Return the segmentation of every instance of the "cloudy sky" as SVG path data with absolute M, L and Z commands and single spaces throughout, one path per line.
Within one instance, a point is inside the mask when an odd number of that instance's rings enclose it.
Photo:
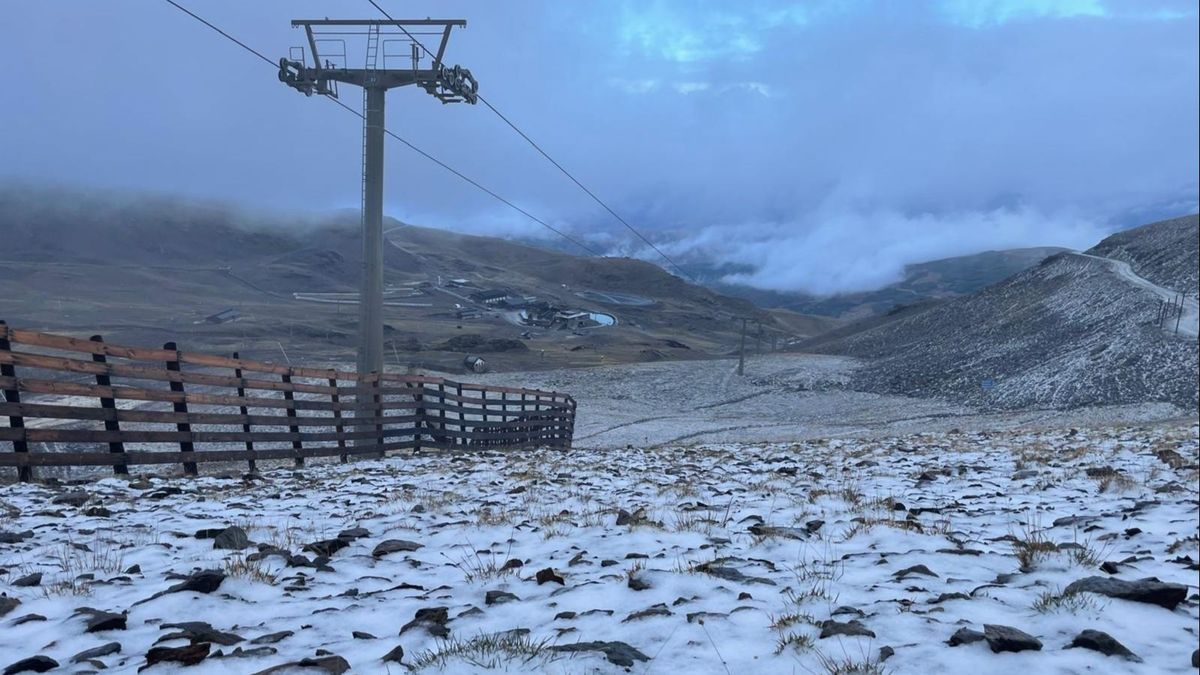
M 736 263 L 749 270 L 738 279 L 760 287 L 824 293 L 870 288 L 893 281 L 907 263 L 989 249 L 1031 245 L 1087 246 L 1114 229 L 1198 209 L 1199 80 L 1196 0 L 984 0 L 626 1 L 380 2 L 393 16 L 466 18 L 469 26 L 452 37 L 447 60 L 471 68 L 487 98 L 628 219 L 681 259 Z M 6 0 L 9 63 L 0 115 L 0 180 L 174 193 L 296 213 L 358 207 L 361 121 L 328 101 L 305 97 L 278 82 L 275 70 L 160 0 Z M 387 127 L 549 222 L 610 251 L 642 255 L 611 219 L 484 106 L 443 105 L 417 88 L 389 93 Z M 525 237 L 554 236 L 394 142 L 387 152 L 386 212 L 414 224 Z M 303 41 L 289 19 L 305 17 L 382 18 L 366 0 L 266 2 L 177 0 L 274 60 Z M 344 86 L 342 100 L 358 108 L 362 94 Z M 351 64 L 361 61 L 361 45 L 349 45 Z

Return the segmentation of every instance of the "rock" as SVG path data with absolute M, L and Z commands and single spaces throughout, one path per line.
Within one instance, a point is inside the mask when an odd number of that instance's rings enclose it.
M 367 640 L 373 640 L 378 639 L 374 635 L 368 632 L 362 631 L 352 631 L 352 636 L 354 639 Z
M 179 583 L 169 587 L 166 593 L 192 591 L 206 594 L 215 591 L 221 584 L 226 576 L 221 570 L 202 570 L 191 574 Z
M 825 523 L 825 521 L 818 519 L 813 520 L 805 522 L 805 529 L 810 533 L 816 533 L 822 528 Z
M 1200 668 L 1200 649 L 1196 649 L 1198 650 L 1194 650 L 1191 656 L 1191 664 L 1193 668 Z
M 18 606 L 20 605 L 20 600 L 16 598 L 11 598 L 6 596 L 0 595 L 0 617 L 3 617 L 9 613 Z
M 348 540 L 334 539 L 318 541 L 305 545 L 302 550 L 319 556 L 332 557 L 333 554 L 349 545 Z
M 282 664 L 259 671 L 253 675 L 270 675 L 276 673 L 286 673 L 296 670 L 310 669 L 317 670 L 333 675 L 340 675 L 350 670 L 350 664 L 343 658 L 336 655 L 329 655 L 317 658 L 305 658 L 298 661 Z
M 59 663 L 52 658 L 42 655 L 38 655 L 15 662 L 4 669 L 3 675 L 14 675 L 18 673 L 29 672 L 35 672 L 40 673 L 48 671 L 58 667 Z
M 274 655 L 279 651 L 273 647 L 265 646 L 244 649 L 240 646 L 227 654 L 219 650 L 211 654 L 209 658 L 259 658 Z
M 406 624 L 400 629 L 399 634 L 403 635 L 406 631 L 416 628 L 424 628 L 429 634 L 443 639 L 449 637 L 449 631 L 445 624 L 449 621 L 448 607 L 430 607 L 419 609 L 415 612 L 414 619 Z
M 831 612 L 831 616 L 835 616 L 847 614 L 860 617 L 865 617 L 865 613 L 863 611 L 851 606 L 839 606 Z
M 135 564 L 124 570 L 124 574 L 140 574 L 141 570 L 140 565 Z
M 894 648 L 887 646 L 882 646 L 879 651 L 878 662 L 881 663 L 894 656 L 895 652 Z
M 748 532 L 756 537 L 769 538 L 774 537 L 798 540 L 802 540 L 807 539 L 811 532 L 807 529 L 788 527 L 769 526 L 762 524 L 756 524 L 748 527 Z
M 984 633 L 964 627 L 959 629 L 951 636 L 947 642 L 949 646 L 953 647 L 985 640 Z
M 1136 581 L 1126 581 L 1109 577 L 1092 576 L 1072 582 L 1064 590 L 1064 594 L 1083 592 L 1090 592 L 1114 598 L 1157 605 L 1172 610 L 1187 598 L 1187 586 L 1179 584 L 1162 582 L 1155 578 L 1148 578 Z
M 415 551 L 423 547 L 423 545 L 415 542 L 405 540 L 393 539 L 389 539 L 380 542 L 371 553 L 373 557 L 378 558 L 396 552 L 410 552 Z
M 745 583 L 758 583 L 773 586 L 777 584 L 771 579 L 762 577 L 754 577 L 746 575 L 735 568 L 705 564 L 696 567 L 697 570 L 719 578 L 731 581 Z
M 490 591 L 487 591 L 485 597 L 485 604 L 489 606 L 514 601 L 520 601 L 519 597 L 509 592 L 497 590 Z
M 84 607 L 80 607 L 74 614 L 88 614 L 86 622 L 86 633 L 92 633 L 113 630 L 125 630 L 127 625 L 127 618 L 125 614 L 116 613 Z
M 74 506 L 79 507 L 86 503 L 91 499 L 91 495 L 85 491 L 73 491 L 59 495 L 52 500 L 53 504 Z
M 110 510 L 102 506 L 92 506 L 85 510 L 84 515 L 91 517 L 99 517 L 106 518 L 111 516 Z
M 573 611 L 563 611 L 556 614 L 554 618 L 556 620 L 567 620 L 574 619 L 577 615 L 577 613 Z
M 640 591 L 649 590 L 653 586 L 637 575 L 629 575 L 627 582 L 627 587 L 635 591 Z
M 1099 569 L 1104 572 L 1111 575 L 1119 573 L 1119 563 L 1112 561 L 1105 561 L 1100 565 Z
M 404 650 L 402 645 L 397 645 L 383 656 L 380 660 L 387 662 L 401 663 L 404 655 Z
M 635 660 L 645 662 L 651 659 L 635 648 L 626 643 L 618 641 L 593 641 L 591 642 L 581 642 L 563 645 L 556 645 L 548 648 L 553 651 L 566 652 L 596 651 L 603 653 L 609 662 L 621 667 L 630 668 L 634 665 Z
M 121 652 L 123 646 L 118 642 L 110 642 L 103 645 L 79 652 L 70 658 L 70 663 L 79 663 L 88 660 L 102 657 Z
M 186 639 L 193 643 L 202 642 L 209 642 L 227 646 L 231 646 L 244 640 L 241 636 L 231 633 L 224 632 L 214 629 L 209 623 L 195 621 L 191 622 L 165 623 L 160 627 L 165 630 L 177 630 L 177 632 L 160 637 L 156 642 L 161 642 L 176 639 Z
M 1120 656 L 1130 661 L 1141 662 L 1140 658 L 1110 635 L 1104 632 L 1090 629 L 1086 629 L 1074 637 L 1068 648 L 1083 648 L 1099 652 L 1108 656 Z
M 232 526 L 223 530 L 214 537 L 213 548 L 225 550 L 241 550 L 249 547 L 251 544 L 246 533 L 242 528 L 236 526 Z
M 1011 476 L 1011 480 L 1016 481 L 1023 480 L 1036 477 L 1038 474 L 1038 470 L 1029 469 L 1018 471 Z
M 538 585 L 550 582 L 554 582 L 565 586 L 565 579 L 554 572 L 553 568 L 544 568 L 536 573 L 535 578 Z
M 622 623 L 649 618 L 655 616 L 668 616 L 673 614 L 665 604 L 660 603 L 652 606 L 646 609 L 631 613 L 626 618 L 622 620 Z
M 46 617 L 42 615 L 34 613 L 30 613 L 12 620 L 11 626 L 18 626 L 34 622 L 47 621 Z
M 966 594 L 959 592 L 951 592 L 947 593 L 941 593 L 937 599 L 930 601 L 930 604 L 939 604 L 951 600 L 955 600 L 959 599 L 964 600 L 970 600 L 971 598 Z
M 370 536 L 370 532 L 365 528 L 359 527 L 345 529 L 338 534 L 337 538 L 349 541 L 352 541 Z
M 1017 652 L 1029 650 L 1041 650 L 1042 644 L 1038 639 L 1015 628 L 1001 625 L 984 624 L 984 637 L 994 653 L 1007 652 Z
M 176 662 L 188 666 L 197 664 L 204 660 L 209 654 L 211 647 L 210 643 L 198 643 L 180 647 L 153 647 L 146 654 L 146 667 L 165 662 Z
M 830 619 L 822 622 L 820 626 L 821 631 L 818 639 L 823 639 L 837 635 L 871 637 L 872 638 L 876 637 L 875 633 L 857 620 L 852 620 L 848 622 L 840 622 Z
M 926 566 L 922 564 L 918 564 L 899 571 L 893 574 L 893 577 L 898 580 L 901 580 L 909 576 L 922 575 L 936 578 L 938 575 L 932 571 Z
M 250 639 L 250 644 L 262 645 L 277 643 L 293 635 L 293 631 L 285 630 L 260 636 L 251 640 Z
M 33 536 L 32 530 L 26 530 L 21 532 L 14 532 L 0 531 L 0 544 L 18 544 Z
M 21 577 L 13 581 L 12 585 L 16 587 L 33 587 L 40 586 L 43 575 L 39 572 L 35 572 Z

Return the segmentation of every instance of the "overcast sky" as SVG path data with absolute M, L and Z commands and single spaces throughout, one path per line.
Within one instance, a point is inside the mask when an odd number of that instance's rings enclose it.
M 757 286 L 824 293 L 868 288 L 894 280 L 907 263 L 995 248 L 1054 244 L 1086 248 L 1112 229 L 1197 210 L 1200 104 L 1196 0 L 985 0 L 629 1 L 410 2 L 379 0 L 393 16 L 466 18 L 469 26 L 452 37 L 446 61 L 471 68 L 487 98 L 635 225 L 660 235 L 673 255 L 741 263 L 757 270 L 739 278 Z M 361 122 L 325 99 L 305 97 L 280 83 L 272 68 L 160 0 L 5 0 L 8 52 L 0 119 L 0 175 L 4 180 L 185 194 L 274 209 L 313 211 L 359 206 Z M 411 86 L 388 94 L 387 127 L 544 219 L 610 250 L 642 254 L 611 235 L 615 223 L 483 106 L 445 105 Z M 387 149 L 386 211 L 406 222 L 476 232 L 538 237 L 545 231 L 395 142 Z M 382 18 L 366 0 L 312 1 L 178 0 L 274 60 L 303 42 L 292 17 Z M 342 100 L 361 107 L 361 92 L 343 86 Z M 352 65 L 363 57 L 351 44 Z

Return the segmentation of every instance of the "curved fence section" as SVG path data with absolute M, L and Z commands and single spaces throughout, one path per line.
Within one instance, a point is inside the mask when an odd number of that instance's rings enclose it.
M 112 466 L 116 473 L 127 473 L 130 465 L 179 463 L 188 474 L 196 474 L 198 462 L 247 462 L 252 471 L 260 460 L 292 459 L 298 467 L 309 457 L 381 456 L 388 451 L 412 449 L 571 447 L 577 402 L 563 393 L 453 382 L 444 378 L 307 368 L 183 351 L 172 341 L 157 349 L 108 344 L 99 335 L 84 339 L 11 328 L 0 320 L 0 467 L 16 467 L 20 480 L 31 480 L 35 466 Z

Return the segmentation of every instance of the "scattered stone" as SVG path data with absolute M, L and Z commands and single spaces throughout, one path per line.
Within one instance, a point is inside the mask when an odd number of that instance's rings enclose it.
M 293 631 L 286 630 L 264 635 L 250 640 L 250 644 L 263 645 L 277 643 L 293 635 Z
M 566 620 L 574 619 L 577 615 L 577 613 L 573 611 L 563 611 L 556 614 L 554 618 L 556 621 L 561 619 Z
M 865 617 L 865 613 L 861 610 L 850 606 L 839 606 L 830 614 L 833 616 L 837 616 L 847 614 L 860 617 Z
M 4 669 L 3 675 L 14 675 L 25 672 L 35 672 L 40 673 L 48 671 L 58 667 L 59 663 L 52 658 L 42 655 L 38 655 L 15 662 Z
M 122 648 L 121 643 L 113 641 L 103 645 L 82 651 L 71 657 L 70 662 L 77 663 L 110 655 L 121 652 Z
M 769 538 L 774 537 L 798 540 L 802 540 L 807 539 L 811 532 L 806 529 L 790 527 L 768 526 L 763 524 L 756 524 L 748 527 L 748 532 L 756 537 Z
M 124 570 L 124 574 L 140 574 L 141 570 L 140 565 L 135 564 Z
M 449 621 L 448 607 L 431 607 L 419 609 L 415 612 L 414 619 L 406 624 L 400 630 L 398 634 L 402 635 L 408 630 L 416 628 L 424 628 L 429 634 L 443 639 L 449 637 L 449 631 L 445 624 Z
M 47 621 L 46 617 L 42 615 L 34 613 L 30 613 L 13 620 L 11 625 L 18 626 L 34 622 Z
M 951 592 L 947 593 L 941 593 L 937 599 L 930 601 L 930 604 L 939 604 L 951 600 L 971 600 L 970 596 L 960 592 Z
M 20 599 L 0 595 L 0 617 L 3 617 L 9 613 L 19 605 L 20 605 Z
M 840 622 L 830 619 L 822 622 L 820 626 L 821 630 L 819 640 L 838 635 L 870 637 L 873 638 L 877 635 L 856 619 L 853 619 L 848 622 Z
M 84 607 L 82 607 L 75 611 L 75 615 L 81 614 L 85 614 L 89 617 L 86 621 L 86 633 L 92 633 L 113 630 L 125 630 L 127 625 L 127 618 L 125 614 L 116 613 Z
M 535 579 L 538 585 L 541 585 L 548 582 L 554 582 L 565 586 L 565 579 L 554 572 L 553 568 L 544 568 L 536 573 Z
M 245 640 L 241 636 L 231 633 L 224 632 L 214 629 L 209 623 L 194 621 L 192 622 L 168 623 L 162 624 L 161 628 L 165 630 L 177 630 L 177 632 L 162 636 L 155 642 L 160 642 L 177 639 L 186 639 L 193 643 L 202 642 L 209 642 L 226 646 L 230 646 Z
M 932 571 L 926 566 L 922 564 L 918 564 L 899 571 L 893 574 L 893 577 L 897 580 L 902 580 L 909 576 L 922 575 L 936 578 L 938 575 Z
M 1011 476 L 1011 480 L 1016 481 L 1037 477 L 1039 471 L 1031 469 L 1024 470 L 1018 471 Z
M 246 533 L 242 528 L 235 526 L 231 526 L 218 533 L 214 538 L 213 548 L 225 550 L 241 550 L 249 547 L 251 544 Z
M 298 669 L 315 669 L 333 675 L 340 675 L 350 670 L 350 664 L 343 658 L 336 655 L 328 655 L 318 658 L 305 658 L 298 661 L 282 664 L 259 671 L 253 675 L 271 675 L 277 673 L 286 673 Z
M 14 532 L 0 531 L 0 544 L 17 544 L 21 543 L 27 539 L 31 538 L 34 534 L 31 529 L 20 532 Z
M 1187 586 L 1180 584 L 1162 582 L 1153 577 L 1134 581 L 1127 581 L 1106 577 L 1092 576 L 1072 582 L 1064 590 L 1064 594 L 1083 592 L 1090 592 L 1114 598 L 1157 605 L 1172 610 L 1187 598 Z
M 177 662 L 187 666 L 196 665 L 208 657 L 211 648 L 211 644 L 202 642 L 180 647 L 153 647 L 146 654 L 146 667 L 165 662 Z
M 373 640 L 378 639 L 374 635 L 368 632 L 362 631 L 352 631 L 352 636 L 354 639 L 367 640 Z
M 52 503 L 58 505 L 65 505 L 79 507 L 86 503 L 91 499 L 91 495 L 85 491 L 71 491 L 58 496 L 53 499 Z
M 1143 660 L 1110 635 L 1102 631 L 1087 629 L 1075 636 L 1067 648 L 1083 648 L 1099 652 L 1107 656 L 1120 656 L 1130 661 L 1139 662 Z
M 777 585 L 774 581 L 768 578 L 748 576 L 735 568 L 723 566 L 717 566 L 706 564 L 697 566 L 697 570 L 725 580 L 744 583 L 758 583 L 772 586 Z
M 1194 650 L 1191 656 L 1191 664 L 1193 668 L 1200 668 L 1200 649 L 1196 649 L 1198 650 Z
M 387 662 L 401 663 L 404 656 L 404 650 L 402 645 L 397 645 L 383 656 L 380 660 Z
M 1042 644 L 1038 639 L 1015 628 L 1001 625 L 984 624 L 984 637 L 994 653 L 1007 652 L 1018 652 L 1028 650 L 1041 650 Z
M 1119 563 L 1112 561 L 1106 561 L 1100 565 L 1099 569 L 1104 572 L 1111 575 L 1119 573 Z
M 964 627 L 958 629 L 949 639 L 946 644 L 953 647 L 985 640 L 984 633 Z
M 891 657 L 895 655 L 895 650 L 890 646 L 884 646 L 880 648 L 879 653 L 878 662 L 882 663 Z
M 485 593 L 485 604 L 489 606 L 514 601 L 520 601 L 519 597 L 509 592 L 497 590 L 492 590 Z
M 337 538 L 349 541 L 352 541 L 370 536 L 369 532 L 366 528 L 358 527 L 357 527 L 344 530 L 339 533 Z
M 372 557 L 379 558 L 392 553 L 401 552 L 410 552 L 415 551 L 423 547 L 423 545 L 415 542 L 405 540 L 393 539 L 389 539 L 381 542 L 376 546 L 372 552 Z
M 102 506 L 92 506 L 84 511 L 84 515 L 91 517 L 101 517 L 106 518 L 111 516 L 110 510 Z
M 301 550 L 327 558 L 331 558 L 333 554 L 349 545 L 348 540 L 335 538 L 327 540 L 318 541 L 305 545 Z
M 225 573 L 219 570 L 201 570 L 188 575 L 183 581 L 170 587 L 166 592 L 170 593 L 177 592 L 192 591 L 206 594 L 215 591 L 221 584 L 226 577 Z
M 618 641 L 594 641 L 590 642 L 581 642 L 563 645 L 556 645 L 548 648 L 553 651 L 568 652 L 597 651 L 603 653 L 609 662 L 624 668 L 631 668 L 635 661 L 648 662 L 650 658 L 635 648 L 626 643 Z
M 39 572 L 35 572 L 21 577 L 13 581 L 12 585 L 16 587 L 33 587 L 40 586 L 43 575 Z
M 621 623 L 644 619 L 655 616 L 668 616 L 673 614 L 665 604 L 660 603 L 652 606 L 646 609 L 631 613 Z
M 640 576 L 635 574 L 628 577 L 627 584 L 628 588 L 635 591 L 641 591 L 648 590 L 653 587 Z

